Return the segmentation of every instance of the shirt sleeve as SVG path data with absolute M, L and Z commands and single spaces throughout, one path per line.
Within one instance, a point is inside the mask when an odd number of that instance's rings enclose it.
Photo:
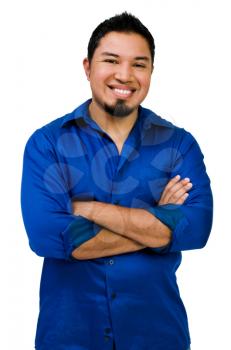
M 197 142 L 190 133 L 185 132 L 185 135 L 178 150 L 173 152 L 176 157 L 174 161 L 174 166 L 170 177 L 173 177 L 178 174 L 183 178 L 189 177 L 193 185 L 193 186 L 189 193 L 189 196 L 183 205 L 179 205 L 171 204 L 152 207 L 147 208 L 148 211 L 154 215 L 172 230 L 172 238 L 170 243 L 168 246 L 161 248 L 152 248 L 152 250 L 160 253 L 173 252 L 203 248 L 206 244 L 209 237 L 212 225 L 213 201 L 209 178 L 206 172 L 206 168 L 203 159 L 203 155 Z
M 29 244 L 32 250 L 39 256 L 70 260 L 72 251 L 84 242 L 95 236 L 101 229 L 93 223 L 82 216 L 74 216 L 72 213 L 71 200 L 69 195 L 68 186 L 65 176 L 65 169 L 68 165 L 60 163 L 56 157 L 56 153 L 49 139 L 40 129 L 31 136 L 26 145 L 24 154 L 21 193 L 21 204 L 23 220 L 29 240 Z

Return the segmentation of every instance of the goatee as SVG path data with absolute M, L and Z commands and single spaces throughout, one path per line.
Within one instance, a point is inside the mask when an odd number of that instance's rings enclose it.
M 124 100 L 117 100 L 116 104 L 111 106 L 110 105 L 104 104 L 104 110 L 109 114 L 114 117 L 120 117 L 118 118 L 126 117 L 131 114 L 134 110 L 134 108 L 129 107 L 126 105 Z

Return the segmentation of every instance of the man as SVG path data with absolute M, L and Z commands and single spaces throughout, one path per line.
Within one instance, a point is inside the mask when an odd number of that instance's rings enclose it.
M 173 125 L 140 105 L 148 93 L 153 67 L 155 47 L 153 37 L 145 26 L 134 16 L 124 13 L 101 23 L 94 31 L 88 45 L 88 57 L 84 59 L 83 65 L 91 87 L 92 98 L 71 113 L 48 124 L 35 132 L 28 141 L 25 152 L 22 185 L 22 210 L 31 248 L 40 256 L 45 256 L 40 289 L 40 313 L 38 321 L 35 348 L 41 350 L 187 350 L 191 346 L 186 313 L 178 291 L 175 273 L 181 262 L 181 251 L 202 248 L 206 243 L 211 229 L 212 217 L 212 198 L 209 179 L 206 172 L 201 151 L 195 139 L 186 131 Z

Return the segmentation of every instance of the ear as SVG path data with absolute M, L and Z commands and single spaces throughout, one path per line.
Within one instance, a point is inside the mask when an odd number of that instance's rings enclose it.
M 88 59 L 89 58 L 84 58 L 83 62 L 83 66 L 85 71 L 86 76 L 89 82 L 90 78 L 90 63 Z

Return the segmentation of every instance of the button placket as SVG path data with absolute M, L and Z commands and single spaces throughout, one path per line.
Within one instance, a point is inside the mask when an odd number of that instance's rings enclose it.
M 104 336 L 104 341 L 107 342 L 110 340 L 110 337 L 107 335 Z
M 111 295 L 111 299 L 114 300 L 117 296 L 115 292 L 112 292 Z
M 105 328 L 104 332 L 106 333 L 104 334 L 110 334 L 111 333 L 111 329 L 109 328 Z
M 105 328 L 104 331 L 104 341 L 107 342 L 111 339 L 111 332 L 112 334 L 111 328 Z

